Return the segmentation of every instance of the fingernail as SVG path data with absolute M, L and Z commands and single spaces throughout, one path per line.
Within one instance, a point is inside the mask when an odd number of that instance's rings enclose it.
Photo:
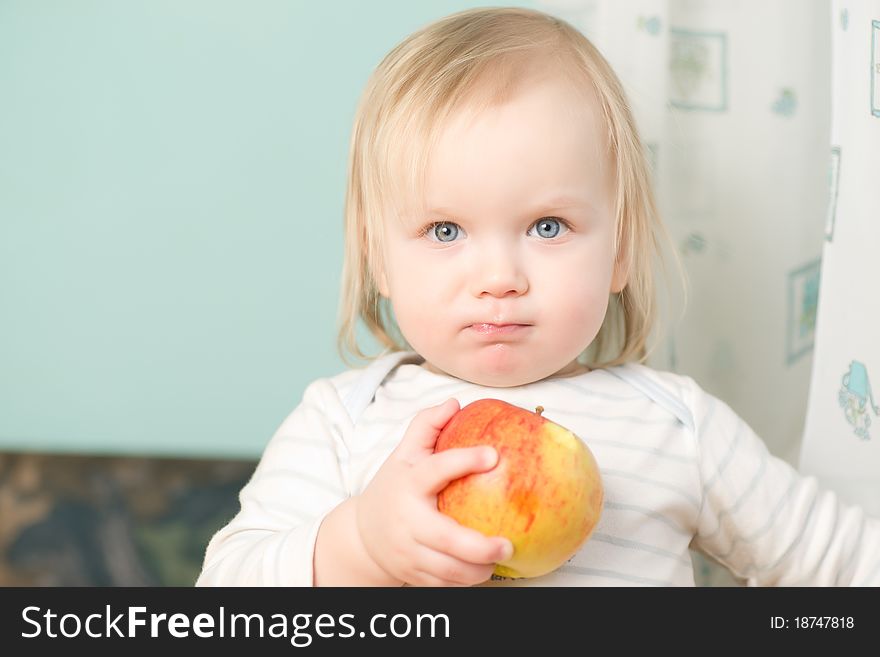
M 489 447 L 484 450 L 483 460 L 487 468 L 493 466 L 497 463 L 498 455 L 497 450 L 493 448 Z
M 498 560 L 504 561 L 510 559 L 513 555 L 514 549 L 510 541 L 505 541 L 502 548 L 500 552 L 500 559 Z

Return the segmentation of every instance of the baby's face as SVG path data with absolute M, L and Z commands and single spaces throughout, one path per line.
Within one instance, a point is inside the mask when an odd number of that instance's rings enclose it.
M 596 101 L 557 75 L 526 83 L 509 102 L 476 115 L 462 113 L 447 125 L 430 157 L 423 210 L 406 210 L 403 225 L 386 220 L 385 271 L 379 278 L 380 293 L 390 298 L 400 330 L 430 369 L 486 386 L 508 387 L 578 371 L 576 358 L 596 337 L 605 315 L 610 293 L 619 291 L 626 281 L 615 266 L 612 179 Z M 520 324 L 500 331 L 483 324 Z

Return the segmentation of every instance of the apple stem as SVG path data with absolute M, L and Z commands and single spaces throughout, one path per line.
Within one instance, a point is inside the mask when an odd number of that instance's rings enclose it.
M 544 409 L 544 407 L 542 406 L 537 406 L 536 408 L 536 412 L 539 416 L 543 413 Z

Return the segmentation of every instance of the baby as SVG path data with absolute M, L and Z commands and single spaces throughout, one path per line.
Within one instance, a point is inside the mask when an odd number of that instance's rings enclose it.
M 240 493 L 241 512 L 210 541 L 198 585 L 569 586 L 694 585 L 690 548 L 705 552 L 750 585 L 880 585 L 880 525 L 773 456 L 742 419 L 688 378 L 644 366 L 656 314 L 654 276 L 665 234 L 656 211 L 643 147 L 620 83 L 604 58 L 584 36 L 565 22 L 533 10 L 490 8 L 455 13 L 409 36 L 386 56 L 368 81 L 353 127 L 345 218 L 345 257 L 341 301 L 340 351 L 364 358 L 354 333 L 360 319 L 386 350 L 368 366 L 314 381 L 270 441 L 250 482 Z M 433 452 L 438 433 L 461 406 L 489 396 L 529 409 L 543 405 L 545 417 L 569 429 L 586 442 L 600 466 L 606 496 L 601 518 L 589 540 L 568 562 L 549 574 L 528 580 L 492 577 L 493 565 L 511 557 L 511 541 L 465 528 L 437 510 L 437 493 L 456 478 L 494 468 L 498 454 L 488 446 Z

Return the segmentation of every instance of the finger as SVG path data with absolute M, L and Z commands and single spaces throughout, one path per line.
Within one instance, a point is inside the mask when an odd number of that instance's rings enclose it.
M 514 551 L 512 543 L 506 538 L 500 536 L 488 537 L 476 530 L 462 525 L 450 517 L 438 512 L 432 516 L 430 523 L 426 523 L 415 530 L 414 538 L 420 545 L 433 551 L 445 554 L 455 559 L 472 564 L 493 564 L 510 559 Z
M 469 563 L 440 552 L 422 546 L 417 557 L 416 568 L 421 574 L 426 586 L 472 586 L 484 582 L 490 578 L 494 569 L 494 564 L 479 564 Z
M 489 445 L 463 448 L 453 448 L 434 454 L 418 463 L 416 475 L 420 490 L 434 496 L 442 490 L 452 481 L 470 474 L 491 470 L 497 464 L 498 456 L 497 450 Z
M 461 409 L 458 400 L 453 397 L 441 404 L 424 409 L 416 414 L 408 427 L 400 444 L 395 451 L 409 462 L 413 462 L 422 455 L 433 452 L 437 437 L 452 416 Z
M 465 587 L 470 585 L 456 583 L 445 580 L 423 571 L 415 570 L 416 576 L 413 582 L 410 583 L 411 586 L 422 587 L 431 587 L 435 588 L 444 587 Z

